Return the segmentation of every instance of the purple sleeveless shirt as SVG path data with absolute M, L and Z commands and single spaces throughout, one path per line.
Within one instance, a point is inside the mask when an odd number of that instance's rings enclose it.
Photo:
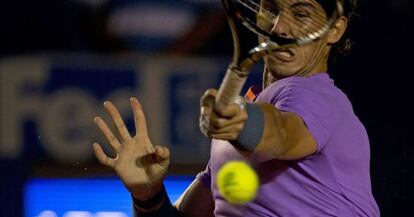
M 349 217 L 354 216 L 379 216 L 379 210 L 371 191 L 370 170 L 370 150 L 368 137 L 364 127 L 354 113 L 352 106 L 344 93 L 336 87 L 327 73 L 321 73 L 308 77 L 290 77 L 275 82 L 261 92 L 255 101 L 270 103 L 282 111 L 292 112 L 300 116 L 317 142 L 318 148 L 315 154 L 300 160 L 290 161 L 271 160 L 263 163 L 259 163 L 240 155 L 234 147 L 226 141 L 212 140 L 210 160 L 206 170 L 198 175 L 198 179 L 212 190 L 212 195 L 215 202 L 215 216 L 226 217 L 280 216 L 287 217 L 308 217 L 337 216 Z M 260 187 L 256 199 L 243 206 L 228 204 L 217 190 L 216 177 L 218 169 L 229 160 L 247 160 L 254 166 L 260 177 Z

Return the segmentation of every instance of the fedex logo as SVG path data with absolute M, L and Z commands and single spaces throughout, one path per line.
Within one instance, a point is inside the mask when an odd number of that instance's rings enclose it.
M 199 132 L 198 125 L 199 99 L 205 89 L 217 86 L 221 79 L 217 72 L 224 72 L 223 65 L 216 60 L 196 58 L 147 57 L 130 60 L 118 60 L 93 57 L 63 57 L 19 57 L 0 60 L 0 158 L 19 158 L 23 156 L 36 159 L 45 158 L 68 163 L 87 161 L 93 158 L 92 142 L 96 141 L 106 143 L 93 123 L 93 117 L 99 114 L 106 117 L 101 104 L 106 100 L 113 101 L 125 119 L 133 127 L 132 116 L 128 99 L 132 96 L 137 96 L 143 104 L 149 126 L 150 136 L 154 143 L 173 146 L 172 161 L 182 163 L 201 162 L 207 159 L 209 150 L 208 141 Z

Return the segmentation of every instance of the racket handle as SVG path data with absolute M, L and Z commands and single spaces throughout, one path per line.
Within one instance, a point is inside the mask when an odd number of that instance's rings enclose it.
M 248 72 L 243 71 L 236 67 L 232 66 L 230 66 L 227 70 L 227 71 L 218 91 L 218 93 L 216 99 L 216 104 L 219 105 L 219 104 L 224 105 L 228 105 L 232 103 L 236 103 L 239 95 L 247 78 Z

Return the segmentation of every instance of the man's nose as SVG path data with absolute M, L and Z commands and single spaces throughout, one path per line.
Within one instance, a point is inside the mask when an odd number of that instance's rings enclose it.
M 288 38 L 290 34 L 290 24 L 288 16 L 281 13 L 276 17 L 271 32 L 281 37 Z

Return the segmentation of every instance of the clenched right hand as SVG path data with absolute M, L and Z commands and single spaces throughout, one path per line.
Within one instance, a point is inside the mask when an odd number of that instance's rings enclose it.
M 148 136 L 146 121 L 141 105 L 137 99 L 132 97 L 130 101 L 134 116 L 135 130 L 136 128 L 135 136 L 131 136 L 117 108 L 111 102 L 107 101 L 103 104 L 106 111 L 110 116 L 113 122 L 119 138 L 118 139 L 112 131 L 101 117 L 95 117 L 94 121 L 110 145 L 116 153 L 116 158 L 110 158 L 104 152 L 100 144 L 96 143 L 93 144 L 94 152 L 99 162 L 114 169 L 121 179 L 125 186 L 137 200 L 146 200 L 150 198 L 160 191 L 169 166 L 170 152 L 166 147 L 154 146 L 151 142 Z

